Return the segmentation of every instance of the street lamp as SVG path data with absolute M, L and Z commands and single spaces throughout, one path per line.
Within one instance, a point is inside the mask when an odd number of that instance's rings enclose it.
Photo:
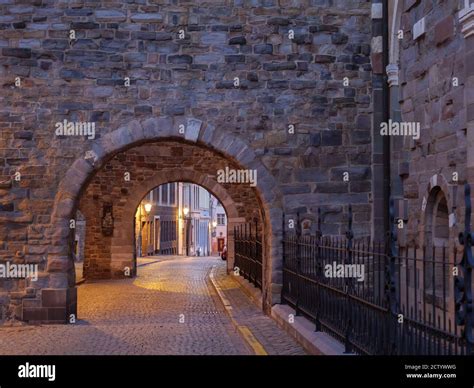
M 184 206 L 183 211 L 185 226 L 185 231 L 186 249 L 186 256 L 189 256 L 189 224 L 188 220 L 189 208 Z
M 212 248 L 214 239 L 216 239 L 216 245 L 217 243 L 217 231 L 216 233 L 217 221 L 213 219 L 212 224 L 211 242 L 211 251 L 212 253 Z
M 139 247 L 138 252 L 139 250 L 139 257 L 142 257 L 143 253 L 142 249 L 143 235 L 142 215 L 142 202 L 139 206 L 139 222 L 140 222 L 139 226 L 140 226 L 138 243 Z M 146 202 L 143 206 L 147 215 L 151 212 L 152 206 L 151 202 Z
M 152 204 L 148 202 L 144 204 L 144 207 L 147 214 L 149 214 L 152 208 Z

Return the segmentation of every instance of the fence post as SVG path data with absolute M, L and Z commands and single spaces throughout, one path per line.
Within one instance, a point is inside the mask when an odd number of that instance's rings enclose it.
M 472 289 L 472 270 L 474 266 L 474 259 L 472 251 L 472 247 L 474 238 L 474 233 L 471 232 L 471 207 L 470 186 L 466 182 L 465 187 L 465 224 L 464 233 L 459 233 L 459 241 L 464 247 L 463 257 L 459 265 L 463 274 L 462 278 L 456 276 L 455 281 L 455 304 L 456 318 L 458 325 L 463 325 L 462 337 L 466 343 L 466 355 L 472 355 L 474 350 L 473 325 L 474 327 L 474 311 Z
M 300 278 L 300 274 L 301 252 L 301 243 L 300 239 L 301 235 L 300 224 L 300 216 L 298 211 L 297 215 L 296 230 L 296 240 L 297 245 L 296 247 L 297 249 L 296 256 L 297 254 L 296 261 L 297 266 L 296 271 L 296 295 L 295 312 L 295 316 L 299 316 L 300 314 L 299 308 L 300 300 L 300 289 L 301 285 Z
M 347 321 L 347 326 L 345 336 L 345 349 L 344 353 L 352 353 L 351 339 L 352 325 L 352 308 L 351 301 L 349 297 L 350 293 L 352 290 L 352 283 L 353 279 L 345 278 L 346 290 L 346 301 L 349 318 Z M 347 255 L 347 264 L 352 264 L 353 237 L 354 237 L 352 228 L 353 220 L 352 206 L 349 203 L 348 226 L 348 230 L 346 231 L 347 245 L 346 249 Z
M 240 274 L 240 269 L 238 255 L 239 249 L 238 245 L 237 232 L 237 227 L 238 226 L 234 225 L 233 229 L 234 247 L 234 268 L 232 268 L 232 269 L 235 275 L 235 269 L 237 268 L 239 271 L 239 276 Z
M 258 287 L 259 280 L 261 284 L 260 287 L 263 291 L 263 263 L 261 263 L 262 258 L 259 251 L 258 227 L 258 220 L 255 220 L 255 249 L 254 253 L 255 263 L 255 278 L 256 286 Z
M 253 262 L 253 258 L 251 246 L 251 224 L 249 221 L 248 226 L 248 231 L 247 228 L 247 223 L 245 223 L 245 230 L 246 250 L 247 260 L 249 264 L 249 280 L 248 278 L 249 283 L 254 284 L 255 286 L 255 284 L 252 278 L 253 268 L 254 270 Z
M 249 262 L 247 256 L 247 242 L 245 239 L 244 225 L 240 224 L 240 229 L 239 233 L 240 237 L 240 241 L 242 252 L 242 267 L 244 267 L 244 279 L 248 279 L 249 274 L 248 263 Z
M 282 240 L 281 238 L 282 244 L 282 269 L 283 267 L 282 280 L 283 284 L 281 294 L 281 303 L 285 305 L 285 300 L 284 295 L 286 282 L 285 269 L 286 265 L 285 252 L 285 240 L 286 236 L 285 229 L 285 214 L 283 211 L 282 216 Z
M 316 262 L 314 267 L 316 271 L 321 271 L 320 273 L 316 273 L 316 277 L 317 281 L 316 286 L 316 307 L 315 328 L 315 332 L 321 331 L 320 312 L 321 302 L 321 297 L 319 287 L 319 281 L 318 277 L 323 270 L 324 270 L 322 266 L 321 249 L 320 247 L 322 235 L 321 228 L 321 209 L 322 208 L 318 207 L 318 218 L 316 234 L 315 233 L 317 246 L 315 251 L 317 252 L 316 257 L 317 262 Z M 318 264 L 320 264 L 322 268 L 318 269 Z
M 390 354 L 396 354 L 398 350 L 398 332 L 397 328 L 398 322 L 399 305 L 397 288 L 397 284 L 395 276 L 396 268 L 396 262 L 398 255 L 396 243 L 397 243 L 397 231 L 395 227 L 395 222 L 394 201 L 392 196 L 389 201 L 390 230 L 389 230 L 387 238 L 387 248 L 388 264 L 386 267 L 386 291 L 389 304 L 390 315 L 389 316 L 389 329 L 391 344 Z
M 254 243 L 252 233 L 252 222 L 249 222 L 249 246 L 250 256 L 252 259 L 253 282 L 253 283 L 256 288 L 257 286 L 257 275 L 256 256 L 256 250 L 254 250 Z

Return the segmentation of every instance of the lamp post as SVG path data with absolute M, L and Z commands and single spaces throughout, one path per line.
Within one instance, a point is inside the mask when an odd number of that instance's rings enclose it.
M 139 241 L 139 257 L 143 256 L 142 246 L 143 242 L 143 235 L 142 216 L 142 206 L 144 207 L 146 215 L 148 216 L 151 211 L 152 207 L 152 204 L 148 202 L 144 203 L 146 204 L 140 203 L 139 210 L 139 220 L 140 224 Z
M 147 201 L 144 205 L 144 207 L 147 217 L 146 221 L 148 226 L 147 231 L 148 236 L 147 239 L 147 245 L 146 250 L 147 250 L 146 254 L 148 255 L 149 252 L 150 240 L 151 235 L 150 230 L 150 226 L 151 226 L 148 221 L 148 217 L 151 211 L 152 207 L 152 203 L 148 202 Z
M 186 256 L 189 256 L 189 218 L 188 220 L 189 208 L 184 206 L 183 211 L 185 226 L 185 232 L 186 250 Z
M 217 243 L 217 232 L 216 234 L 217 221 L 215 220 L 213 220 L 212 223 L 211 241 L 211 252 L 212 254 L 213 239 L 216 239 L 216 245 Z

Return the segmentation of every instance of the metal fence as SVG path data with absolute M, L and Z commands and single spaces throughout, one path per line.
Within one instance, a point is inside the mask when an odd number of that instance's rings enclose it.
M 262 241 L 257 222 L 253 223 L 248 223 L 237 226 L 234 227 L 234 235 L 235 263 L 234 268 L 238 269 L 240 275 L 259 288 L 262 289 Z
M 363 354 L 435 355 L 454 354 L 473 354 L 472 268 L 474 264 L 472 253 L 472 243 L 474 236 L 470 230 L 470 188 L 466 186 L 466 212 L 465 231 L 459 238 L 465 249 L 461 261 L 454 248 L 450 255 L 447 247 L 402 247 L 397 244 L 395 221 L 393 215 L 393 201 L 390 208 L 392 229 L 387 243 L 375 243 L 365 239 L 354 240 L 352 229 L 352 210 L 349 206 L 348 229 L 345 237 L 329 237 L 321 235 L 321 212 L 319 208 L 318 230 L 314 236 L 302 235 L 298 218 L 293 230 L 285 231 L 285 217 L 283 217 L 283 278 L 282 301 L 294 307 L 297 315 L 303 315 L 315 322 L 315 331 L 325 331 L 345 344 L 345 351 Z

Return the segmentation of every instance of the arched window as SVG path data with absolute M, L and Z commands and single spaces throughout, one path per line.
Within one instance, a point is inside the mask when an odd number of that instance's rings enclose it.
M 442 308 L 444 305 L 444 300 L 450 293 L 448 258 L 449 232 L 449 212 L 446 197 L 440 187 L 436 186 L 432 190 L 429 196 L 426 209 L 425 238 L 425 254 L 423 266 L 424 280 L 424 289 L 427 300 L 430 304 L 435 303 L 436 306 Z

